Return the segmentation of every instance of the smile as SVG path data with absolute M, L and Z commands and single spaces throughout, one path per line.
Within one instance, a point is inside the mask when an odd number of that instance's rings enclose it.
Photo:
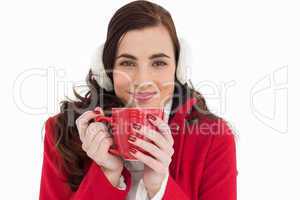
M 137 93 L 130 93 L 137 102 L 145 102 L 150 100 L 157 92 L 141 92 Z

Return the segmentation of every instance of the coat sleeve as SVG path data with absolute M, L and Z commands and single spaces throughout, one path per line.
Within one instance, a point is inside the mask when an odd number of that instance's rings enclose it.
M 163 180 L 160 188 L 158 192 L 151 198 L 148 195 L 147 188 L 146 190 L 142 177 L 140 180 L 137 187 L 136 193 L 136 197 L 140 197 L 137 199 L 142 200 L 162 200 L 166 187 L 167 181 L 168 181 L 169 173 L 169 171 L 166 176 L 165 176 Z
M 170 173 L 168 179 L 167 184 L 164 195 L 162 199 L 163 200 L 191 200 L 180 187 L 173 178 Z
M 218 130 L 212 135 L 209 150 L 204 164 L 204 168 L 202 180 L 200 186 L 200 195 L 199 199 L 204 200 L 237 200 L 237 191 L 236 181 L 237 177 L 236 156 L 235 136 L 227 124 L 227 122 L 222 119 L 219 123 Z
M 56 199 L 65 200 L 104 200 L 108 199 L 125 200 L 131 185 L 131 176 L 129 172 L 124 168 L 122 172 L 127 186 L 125 190 L 121 190 L 113 186 L 106 177 L 101 168 L 93 160 L 91 163 L 77 190 L 78 191 L 72 191 L 66 181 L 66 178 L 63 174 L 59 169 L 58 164 L 62 161 L 59 154 L 54 145 L 53 134 L 53 128 L 54 118 L 50 117 L 46 122 L 45 128 L 44 147 L 42 169 L 40 187 L 39 200 L 52 200 Z

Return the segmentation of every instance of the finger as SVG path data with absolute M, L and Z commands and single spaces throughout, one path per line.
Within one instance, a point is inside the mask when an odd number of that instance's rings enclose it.
M 151 154 L 154 158 L 166 164 L 168 166 L 171 161 L 171 156 L 168 155 L 167 152 L 165 152 L 160 149 L 155 145 L 142 139 L 136 137 L 130 136 L 131 140 L 127 140 L 130 141 L 128 142 L 139 147 Z
M 171 143 L 172 147 L 174 143 L 174 139 L 173 139 L 171 131 L 167 123 L 158 117 L 155 116 L 151 114 L 147 114 L 147 118 L 153 125 L 157 127 L 162 134 L 167 140 L 167 141 Z
M 87 146 L 88 147 L 91 143 L 97 134 L 100 134 L 108 136 L 110 134 L 108 134 L 106 126 L 102 123 L 98 122 L 95 122 L 91 123 L 88 127 L 86 131 L 87 132 L 85 138 L 85 143 Z
M 92 133 L 88 134 L 88 135 L 85 139 L 83 143 L 82 141 L 82 148 L 87 152 L 91 144 L 91 142 L 97 135 L 97 133 Z
M 140 161 L 142 162 L 152 169 L 158 173 L 163 174 L 165 174 L 168 170 L 168 166 L 166 166 L 162 163 L 161 162 L 156 160 L 150 156 L 147 155 L 137 150 L 134 152 L 130 151 L 130 155 L 131 154 Z
M 111 147 L 113 144 L 113 139 L 110 135 L 110 137 L 105 137 L 101 142 L 101 146 L 100 144 L 99 148 L 97 152 L 97 155 L 101 155 L 100 162 L 99 161 L 100 165 L 101 165 L 105 166 L 110 169 L 115 169 L 116 165 L 115 164 L 116 161 L 121 161 L 120 157 L 112 154 L 108 151 Z
M 98 151 L 99 155 L 108 155 L 109 157 L 110 153 L 109 155 L 108 150 L 113 143 L 113 138 L 110 136 L 106 136 L 106 137 L 102 139 L 101 144 Z
M 79 118 L 77 118 L 75 122 L 79 133 L 80 139 L 83 140 L 85 136 L 86 130 L 89 124 L 88 123 L 89 121 L 97 116 L 99 116 L 99 114 L 98 114 L 93 111 L 86 111 L 86 112 L 82 114 Z
M 98 133 L 94 139 L 89 146 L 87 150 L 87 154 L 92 158 L 94 157 L 101 144 L 101 142 L 105 137 L 109 137 L 104 134 Z
M 102 115 L 104 115 L 104 112 L 102 108 L 98 106 L 99 107 L 97 107 L 93 110 L 101 114 Z
M 167 142 L 166 138 L 164 137 L 158 132 L 152 129 L 145 126 L 143 126 L 140 124 L 135 123 L 134 125 L 133 123 L 133 130 L 142 135 L 146 137 L 152 141 L 161 149 L 167 152 L 168 152 L 169 155 L 173 155 L 174 151 L 172 146 L 171 143 Z

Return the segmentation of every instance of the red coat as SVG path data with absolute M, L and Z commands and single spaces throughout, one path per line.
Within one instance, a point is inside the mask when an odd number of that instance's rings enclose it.
M 207 117 L 203 118 L 192 125 L 185 125 L 185 120 L 189 115 L 188 113 L 195 102 L 196 98 L 190 98 L 183 104 L 179 108 L 169 122 L 174 140 L 174 148 L 175 152 L 169 167 L 170 174 L 163 198 L 165 200 L 236 200 L 236 180 L 237 176 L 236 159 L 236 150 L 234 136 L 229 127 L 223 119 L 211 119 Z M 45 200 L 102 200 L 125 200 L 128 192 L 131 186 L 131 176 L 129 171 L 124 166 L 123 175 L 127 186 L 126 190 L 119 190 L 111 185 L 98 165 L 92 161 L 77 191 L 72 192 L 67 184 L 63 181 L 64 177 L 58 167 L 57 163 L 62 161 L 53 143 L 53 128 L 55 116 L 50 118 L 46 121 L 44 145 L 44 152 L 40 190 L 40 199 Z

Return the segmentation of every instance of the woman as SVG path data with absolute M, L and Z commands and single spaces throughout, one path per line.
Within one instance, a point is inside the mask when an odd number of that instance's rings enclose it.
M 61 107 L 61 112 L 46 121 L 44 145 L 44 155 L 40 191 L 40 199 L 46 200 L 51 199 L 97 200 L 102 199 L 147 199 L 186 200 L 190 199 L 207 200 L 236 200 L 236 178 L 237 174 L 234 136 L 225 120 L 216 116 L 209 111 L 203 98 L 199 93 L 187 84 L 182 75 L 183 66 L 180 60 L 183 54 L 180 50 L 180 45 L 171 16 L 165 9 L 156 4 L 146 1 L 134 1 L 120 8 L 114 15 L 109 23 L 106 41 L 101 51 L 98 65 L 94 66 L 87 76 L 88 92 L 83 98 L 75 92 L 80 101 L 63 101 Z M 146 142 L 140 139 L 132 137 L 129 142 L 133 144 L 130 152 L 139 162 L 124 161 L 119 157 L 109 153 L 108 149 L 114 143 L 110 134 L 110 127 L 106 124 L 92 121 L 99 115 L 110 115 L 111 107 L 163 107 L 167 118 L 161 119 L 149 116 L 148 120 L 157 127 L 157 131 L 151 132 L 138 124 L 135 131 L 148 137 L 153 143 Z M 152 155 L 147 156 L 133 147 L 137 145 Z M 102 64 L 105 70 L 101 71 Z

